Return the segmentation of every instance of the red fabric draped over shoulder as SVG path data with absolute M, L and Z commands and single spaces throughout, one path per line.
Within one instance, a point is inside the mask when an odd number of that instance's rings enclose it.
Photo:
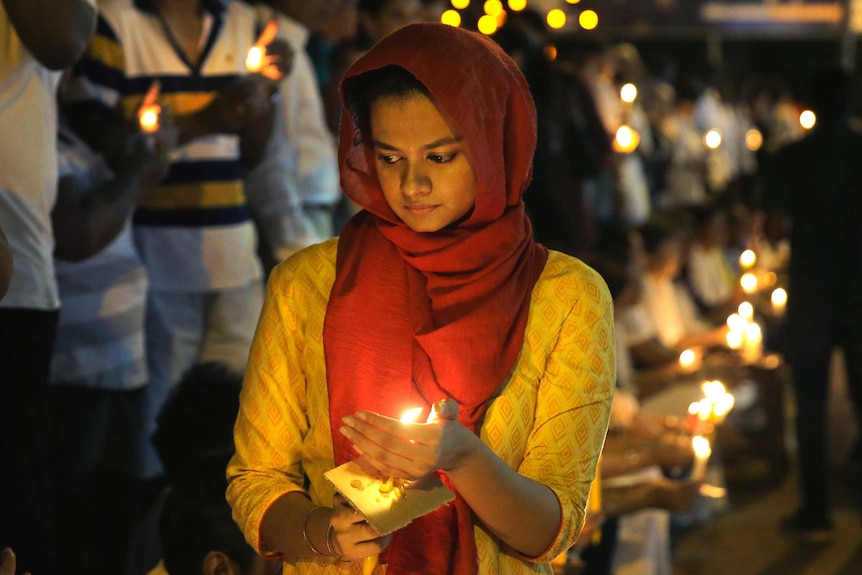
M 536 112 L 526 81 L 512 60 L 486 36 L 439 24 L 419 24 L 406 27 L 382 40 L 349 69 L 342 83 L 343 112 L 339 148 L 342 189 L 363 210 L 350 220 L 339 239 L 335 279 L 325 319 L 324 340 L 335 463 L 340 465 L 356 456 L 348 440 L 338 433 L 342 418 L 363 408 L 397 418 L 408 408 L 426 406 L 447 396 L 459 402 L 459 421 L 477 433 L 490 400 L 511 373 L 523 344 L 532 289 L 547 262 L 547 250 L 534 242 L 521 195 L 530 181 L 536 138 Z M 388 66 L 401 66 L 426 86 L 438 110 L 453 123 L 467 144 L 477 183 L 475 208 L 466 219 L 434 233 L 415 232 L 392 212 L 378 183 L 372 144 L 353 116 L 352 81 L 364 73 Z M 478 572 L 470 508 L 458 497 L 455 503 L 417 520 L 398 532 L 383 558 L 392 575 Z

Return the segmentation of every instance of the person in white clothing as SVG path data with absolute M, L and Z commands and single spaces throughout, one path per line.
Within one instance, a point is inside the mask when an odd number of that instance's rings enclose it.
M 0 223 L 13 258 L 13 275 L 7 292 L 0 303 L 0 495 L 0 549 L 10 546 L 17 551 L 19 569 L 36 573 L 54 573 L 50 511 L 50 492 L 46 397 L 50 359 L 59 303 L 52 262 L 53 241 L 50 214 L 55 197 L 57 172 L 55 91 L 61 70 L 76 61 L 94 31 L 96 22 L 95 0 L 1 0 L 0 5 L 0 183 Z

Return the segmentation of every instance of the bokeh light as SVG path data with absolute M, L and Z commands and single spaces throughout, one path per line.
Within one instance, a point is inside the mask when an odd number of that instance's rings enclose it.
M 758 151 L 762 147 L 763 143 L 763 135 L 759 130 L 752 128 L 747 131 L 745 135 L 745 143 L 747 148 L 751 151 Z
M 503 4 L 500 0 L 488 0 L 484 3 L 483 7 L 485 14 L 497 17 L 500 13 L 505 11 Z
M 706 146 L 710 149 L 714 150 L 721 146 L 722 140 L 722 136 L 720 131 L 716 129 L 710 129 L 704 136 L 704 142 Z
M 468 8 L 470 4 L 470 0 L 451 0 L 451 4 L 453 8 L 458 9 L 464 9 Z
M 598 26 L 599 20 L 598 14 L 593 10 L 584 10 L 579 16 L 579 23 L 581 27 L 585 30 L 594 30 Z
M 816 116 L 814 112 L 810 110 L 805 110 L 800 114 L 799 119 L 799 123 L 804 129 L 809 130 L 813 128 L 816 123 Z
M 626 103 L 632 103 L 636 100 L 638 93 L 637 88 L 634 84 L 630 83 L 626 83 L 621 87 L 620 94 L 621 100 Z
M 527 5 L 527 0 L 508 0 L 507 4 L 509 8 L 513 11 L 517 12 L 521 11 L 525 9 Z
M 479 31 L 484 34 L 489 35 L 494 34 L 498 28 L 497 20 L 496 17 L 486 14 L 479 18 L 477 26 Z
M 546 19 L 548 26 L 554 29 L 560 29 L 564 27 L 567 19 L 566 14 L 563 10 L 559 9 L 551 9 L 547 14 Z
M 441 23 L 449 25 L 455 27 L 459 27 L 462 21 L 460 13 L 458 11 L 450 9 L 445 11 L 441 16 Z

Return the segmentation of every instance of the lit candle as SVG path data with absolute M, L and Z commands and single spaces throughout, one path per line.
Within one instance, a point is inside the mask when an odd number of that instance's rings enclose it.
M 246 60 L 246 67 L 249 72 L 254 73 L 260 73 L 269 78 L 274 79 L 280 79 L 280 73 L 274 63 L 274 57 L 270 57 L 266 56 L 266 47 L 275 39 L 278 29 L 278 25 L 276 20 L 272 18 L 268 23 L 255 43 L 249 50 Z
M 738 307 L 738 314 L 747 321 L 751 321 L 753 319 L 754 311 L 753 305 L 749 302 L 745 301 L 740 303 Z
M 776 288 L 771 295 L 771 301 L 773 314 L 779 317 L 783 315 L 785 311 L 788 297 L 786 291 L 782 288 Z
M 737 350 L 741 348 L 743 344 L 744 335 L 744 331 L 735 329 L 730 329 L 726 335 L 726 340 L 727 344 L 730 349 Z
M 379 562 L 379 556 L 375 554 L 363 558 L 362 563 L 362 569 L 363 575 L 372 575 L 376 568 Z M 424 409 L 421 407 L 407 409 L 401 416 L 400 421 L 406 423 L 411 423 L 416 421 L 419 417 Z M 429 415 L 429 420 L 435 416 L 433 409 Z M 386 481 L 390 481 L 392 479 L 388 477 Z
M 739 260 L 740 266 L 744 269 L 749 269 L 753 267 L 757 260 L 756 255 L 754 251 L 750 249 L 746 249 L 740 254 Z
M 742 352 L 742 356 L 745 363 L 753 363 L 760 359 L 762 352 L 762 331 L 760 327 L 756 322 L 752 322 L 745 328 Z
M 691 481 L 705 481 L 708 461 L 711 455 L 711 448 L 708 439 L 699 435 L 692 438 L 692 444 L 695 456 L 691 474 Z
M 707 147 L 711 150 L 717 149 L 721 146 L 722 140 L 722 135 L 720 131 L 716 129 L 710 129 L 704 136 L 704 142 Z
M 626 83 L 621 87 L 620 94 L 621 99 L 624 103 L 631 104 L 636 100 L 638 93 L 637 87 L 632 83 Z
M 699 428 L 699 416 L 700 406 L 699 402 L 691 402 L 688 408 L 687 419 L 687 427 L 690 433 L 696 435 L 702 432 Z
M 679 365 L 684 369 L 689 369 L 693 365 L 696 360 L 696 353 L 690 349 L 686 349 L 680 354 L 679 359 Z
M 153 134 L 159 130 L 159 117 L 161 109 L 157 101 L 160 93 L 160 82 L 156 79 L 150 86 L 137 113 L 140 128 L 143 133 L 148 134 Z
M 639 133 L 626 124 L 619 127 L 616 133 L 612 146 L 615 151 L 625 154 L 633 153 L 639 145 L 640 139 Z
M 750 295 L 756 292 L 758 284 L 757 276 L 749 271 L 742 276 L 740 280 L 740 284 L 742 288 L 745 293 Z
M 734 404 L 734 399 L 732 395 L 727 392 L 725 387 L 721 381 L 717 380 L 713 380 L 704 382 L 701 387 L 709 403 L 709 422 L 715 425 L 722 423 Z

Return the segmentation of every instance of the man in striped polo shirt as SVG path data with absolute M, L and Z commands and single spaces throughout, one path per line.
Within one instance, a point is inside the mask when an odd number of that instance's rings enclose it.
M 180 146 L 172 154 L 168 173 L 160 185 L 142 195 L 134 216 L 134 238 L 148 273 L 150 285 L 147 307 L 147 331 L 149 426 L 154 425 L 155 417 L 171 388 L 192 364 L 213 359 L 243 370 L 262 301 L 261 267 L 256 255 L 256 235 L 250 218 L 243 182 L 244 171 L 260 160 L 250 152 L 263 150 L 273 126 L 271 97 L 278 84 L 245 70 L 246 57 L 263 26 L 253 8 L 234 0 L 108 0 L 101 3 L 96 34 L 78 68 L 80 85 L 97 104 L 132 121 L 153 81 L 160 81 L 163 106 L 175 116 Z M 161 468 L 153 451 L 149 467 L 154 476 Z

